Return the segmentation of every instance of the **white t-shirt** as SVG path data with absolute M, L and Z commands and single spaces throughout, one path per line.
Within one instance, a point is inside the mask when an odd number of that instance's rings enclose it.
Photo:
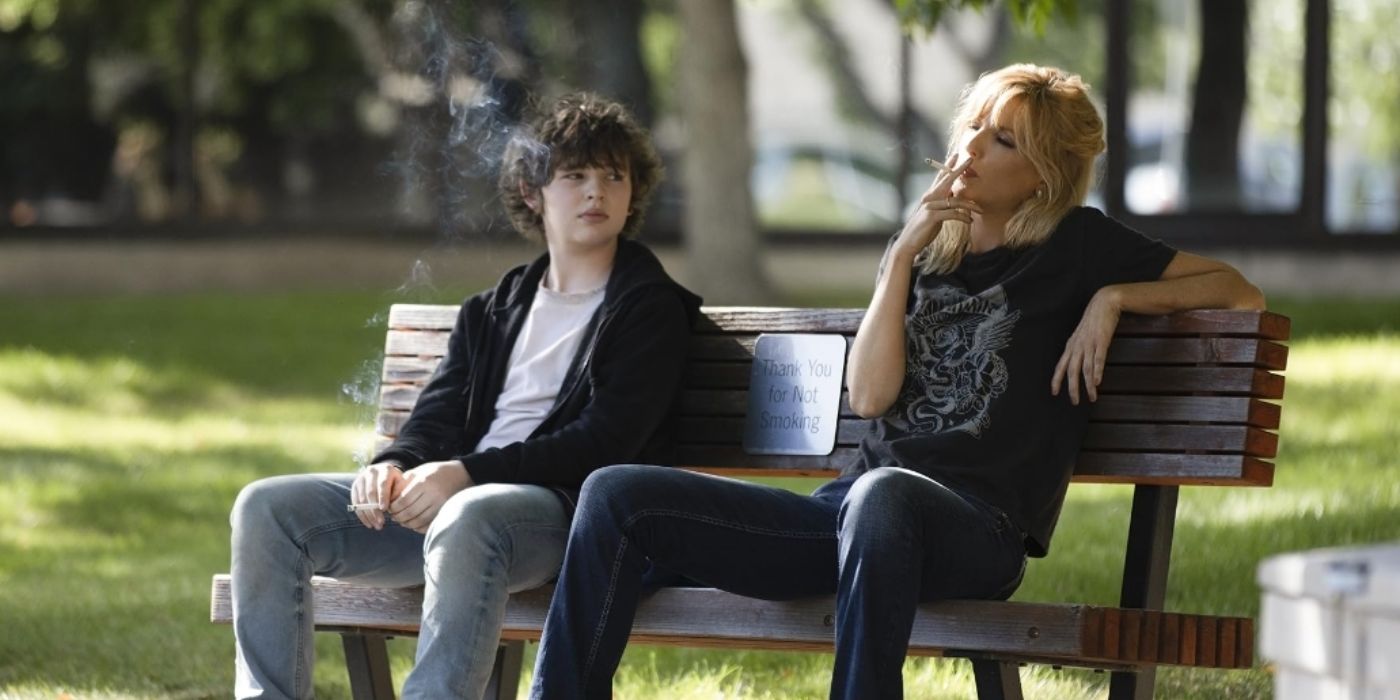
M 578 293 L 561 293 L 545 288 L 542 281 L 527 317 L 512 350 L 503 389 L 497 400 L 495 417 L 486 434 L 476 446 L 477 451 L 523 441 L 541 424 L 555 402 L 590 320 L 603 301 L 605 287 Z

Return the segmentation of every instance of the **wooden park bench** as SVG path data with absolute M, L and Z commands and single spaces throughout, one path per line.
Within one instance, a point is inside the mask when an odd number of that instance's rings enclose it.
M 1270 486 L 1280 417 L 1284 379 L 1274 372 L 1285 368 L 1289 319 L 1269 312 L 1197 311 L 1162 317 L 1125 316 L 1119 326 L 1073 482 L 1131 484 L 1134 492 L 1118 608 L 1073 601 L 1046 603 L 956 600 L 921 605 L 911 636 L 909 654 L 970 658 L 981 698 L 1020 697 L 1018 666 L 1025 662 L 1111 671 L 1110 698 L 1152 697 L 1156 667 L 1163 665 L 1236 669 L 1253 666 L 1253 619 L 1163 611 L 1180 486 Z M 832 476 L 849 460 L 869 423 L 853 416 L 843 397 L 835 452 L 821 457 L 750 455 L 741 446 L 755 337 L 763 333 L 824 333 L 854 336 L 863 310 L 707 307 L 692 340 L 687 383 L 679 417 L 679 467 L 726 475 Z M 835 600 L 830 597 L 784 602 L 754 600 L 709 589 L 667 588 L 645 599 L 636 617 L 631 639 L 637 643 L 746 649 L 831 651 Z M 319 578 L 313 581 L 316 629 L 342 634 L 355 698 L 393 698 L 384 639 L 418 632 L 422 590 L 374 588 Z M 390 314 L 378 428 L 382 441 L 391 439 L 406 418 L 421 387 L 436 366 L 457 313 L 456 306 L 395 305 Z M 517 690 L 524 641 L 538 640 L 552 593 L 548 586 L 511 597 L 491 698 L 511 698 Z M 211 620 L 231 622 L 228 576 L 214 576 Z

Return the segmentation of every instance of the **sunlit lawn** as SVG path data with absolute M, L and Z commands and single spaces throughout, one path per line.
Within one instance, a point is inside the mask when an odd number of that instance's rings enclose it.
M 168 299 L 0 299 L 0 665 L 0 698 L 112 697 L 225 698 L 231 687 L 232 631 L 207 623 L 209 575 L 227 570 L 228 509 L 240 485 L 263 475 L 351 467 L 371 411 L 353 399 L 372 388 L 386 306 L 399 299 L 370 293 L 191 297 Z M 1400 539 L 1400 460 L 1394 455 L 1400 429 L 1400 302 L 1275 303 L 1295 319 L 1276 486 L 1270 489 L 1185 489 L 1180 508 L 1169 607 L 1184 611 L 1255 615 L 1259 597 L 1253 574 L 1260 558 L 1279 551 Z M 824 698 L 829 658 L 821 655 L 744 653 L 638 647 L 631 650 L 617 682 L 619 698 Z M 1130 492 L 1114 487 L 1075 487 L 1064 513 L 1051 558 L 1035 563 L 1018 599 L 1115 603 Z M 1168 670 L 1158 678 L 1161 697 L 1266 697 L 1271 680 L 1264 671 L 1221 673 Z M 921 660 L 907 664 L 909 698 L 970 697 L 971 678 L 962 662 Z M 1023 670 L 1030 697 L 1081 697 L 1103 692 L 1102 674 Z M 336 638 L 320 634 L 316 686 L 321 697 L 347 697 L 348 689 Z M 395 641 L 395 666 L 400 675 L 408 668 L 412 641 Z

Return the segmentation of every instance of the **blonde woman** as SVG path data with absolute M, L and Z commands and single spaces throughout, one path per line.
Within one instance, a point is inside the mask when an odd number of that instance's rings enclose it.
M 953 120 L 945 165 L 904 227 L 888 245 L 872 299 L 850 353 L 847 375 L 851 407 L 874 424 L 842 476 L 809 495 L 647 465 L 600 469 L 586 480 L 538 657 L 533 693 L 536 698 L 611 697 L 611 678 L 626 642 L 644 572 L 653 567 L 732 592 L 770 600 L 836 593 L 836 652 L 832 698 L 901 698 L 901 668 L 917 603 L 946 598 L 1006 598 L 1021 582 L 1027 556 L 1045 557 L 1103 370 L 1106 352 L 1121 312 L 1160 314 L 1191 308 L 1263 308 L 1261 292 L 1222 262 L 1178 252 L 1084 206 L 1095 158 L 1104 148 L 1103 125 L 1080 78 L 1054 68 L 1014 65 L 985 75 L 963 93 Z

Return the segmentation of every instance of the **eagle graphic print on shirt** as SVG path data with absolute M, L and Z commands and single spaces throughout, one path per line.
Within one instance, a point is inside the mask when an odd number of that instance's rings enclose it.
M 907 323 L 906 370 L 902 391 L 888 418 L 901 428 L 931 434 L 963 431 L 978 439 L 989 425 L 992 402 L 1007 390 L 1010 376 L 1001 352 L 1010 342 L 1020 313 L 1008 307 L 1004 289 L 997 284 L 974 297 L 954 286 L 940 286 L 923 295 Z

